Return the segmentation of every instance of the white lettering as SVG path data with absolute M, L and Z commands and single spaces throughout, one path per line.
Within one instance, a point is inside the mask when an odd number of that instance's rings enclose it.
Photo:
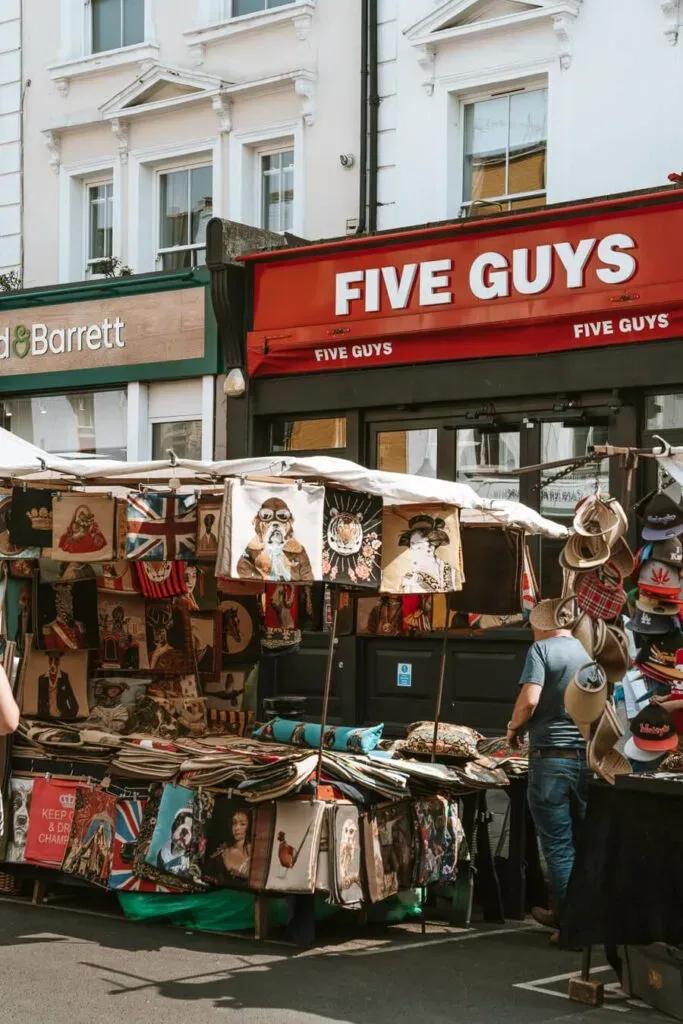
M 125 322 L 121 321 L 118 315 L 113 325 L 115 334 L 114 339 L 114 344 L 118 347 L 125 348 L 125 340 L 120 337 L 120 332 L 125 326 Z
M 605 284 L 617 284 L 624 283 L 631 279 L 636 272 L 637 266 L 635 258 L 622 250 L 635 248 L 635 241 L 629 236 L 620 232 L 607 236 L 599 242 L 597 252 L 599 259 L 608 266 L 596 270 L 597 277 Z M 614 269 L 606 269 L 610 267 Z
M 411 292 L 417 273 L 418 265 L 413 263 L 404 265 L 399 279 L 398 270 L 392 266 L 382 268 L 382 274 L 391 309 L 403 309 L 408 306 Z
M 324 350 L 320 349 L 315 349 L 314 352 L 315 358 L 318 363 L 324 359 Z
M 443 259 L 420 263 L 419 282 L 419 302 L 423 306 L 447 304 L 452 302 L 453 297 L 451 292 L 440 290 L 448 287 L 450 283 L 450 276 L 439 271 L 452 271 L 453 262 L 449 259 Z
M 363 271 L 350 271 L 352 272 L 341 273 L 336 275 L 336 288 L 335 311 L 337 316 L 348 315 L 350 311 L 350 301 L 361 298 L 361 289 L 354 286 L 357 282 L 363 281 L 364 275 Z
M 541 245 L 536 248 L 536 275 L 532 281 L 529 274 L 530 250 L 525 248 L 513 250 L 512 261 L 513 284 L 518 293 L 527 295 L 541 293 L 549 287 L 552 279 L 552 247 L 548 245 Z
M 501 297 L 507 297 L 509 293 L 509 269 L 507 260 L 502 254 L 495 252 L 486 252 L 477 257 L 472 264 L 469 277 L 470 288 L 473 294 L 477 298 L 485 300 Z
M 48 350 L 47 324 L 37 323 L 32 325 L 31 336 L 31 351 L 32 355 L 37 356 L 45 354 Z
M 366 312 L 376 312 L 380 310 L 380 272 L 378 268 L 376 269 L 370 269 L 365 272 L 365 308 Z
M 86 345 L 92 350 L 97 350 L 101 347 L 102 337 L 102 329 L 100 325 L 95 324 L 87 327 L 86 338 Z
M 657 323 L 658 327 L 664 329 L 669 327 L 669 313 L 658 314 Z
M 575 251 L 570 242 L 565 241 L 554 244 L 554 248 L 567 273 L 567 288 L 580 288 L 584 286 L 584 270 L 587 262 L 595 246 L 596 239 L 583 239 L 578 244 Z
M 393 351 L 393 346 L 391 342 L 384 342 L 382 347 L 383 355 L 391 355 Z
M 74 336 L 78 333 L 78 327 L 69 327 L 67 333 L 67 351 L 70 352 L 72 351 L 72 344 Z
M 108 318 L 105 318 L 102 324 L 104 346 L 107 348 L 113 348 L 113 342 L 109 338 L 109 333 L 111 329 L 111 324 Z
M 10 352 L 10 335 L 9 328 L 6 328 L 4 332 L 0 332 L 0 359 L 8 359 Z
M 55 354 L 63 354 L 65 350 L 65 330 L 63 329 L 55 329 L 50 332 L 48 345 L 51 352 Z

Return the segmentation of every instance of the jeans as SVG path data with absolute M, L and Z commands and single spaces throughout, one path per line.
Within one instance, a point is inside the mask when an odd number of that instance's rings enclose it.
M 529 761 L 528 803 L 549 873 L 554 906 L 558 910 L 564 899 L 575 858 L 574 825 L 582 820 L 585 814 L 588 784 L 592 774 L 586 765 L 585 752 L 581 750 L 577 759 L 565 758 L 541 757 L 538 752 L 531 750 Z

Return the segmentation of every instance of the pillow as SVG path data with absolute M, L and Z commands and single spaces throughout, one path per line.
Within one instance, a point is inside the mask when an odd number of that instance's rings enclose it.
M 321 725 L 286 719 L 276 718 L 254 731 L 253 738 L 318 749 Z M 326 749 L 356 753 L 368 753 L 376 748 L 382 736 L 383 724 L 371 727 L 335 726 L 329 725 L 325 727 L 324 745 Z
M 469 727 L 447 723 L 440 723 L 438 727 L 436 747 L 437 754 L 463 758 L 473 758 L 477 756 L 477 744 L 483 737 L 475 730 Z M 419 754 L 431 754 L 433 745 L 434 721 L 416 723 L 409 727 L 408 735 L 403 746 L 404 752 Z

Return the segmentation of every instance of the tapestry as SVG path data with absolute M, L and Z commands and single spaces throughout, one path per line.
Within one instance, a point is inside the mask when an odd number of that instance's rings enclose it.
M 10 781 L 10 838 L 7 845 L 6 860 L 11 863 L 23 863 L 25 859 L 25 849 L 30 817 L 34 778 L 19 778 L 13 776 Z
M 193 664 L 189 615 L 186 609 L 171 600 L 146 602 L 146 625 L 149 666 L 150 671 L 174 674 L 183 674 L 193 671 Z
M 149 680 L 147 692 L 150 696 L 167 698 L 174 697 L 192 699 L 200 696 L 197 680 L 194 674 L 155 677 Z
M 25 850 L 25 861 L 55 867 L 61 867 L 75 809 L 77 789 L 84 785 L 55 779 L 35 778 L 31 803 L 31 812 Z
M 351 909 L 359 909 L 363 901 L 363 891 L 361 879 L 361 846 L 358 808 L 351 804 L 337 804 L 330 819 L 332 831 L 331 857 L 333 882 L 332 895 L 335 902 Z
M 205 570 L 201 570 L 197 564 L 186 562 L 184 563 L 165 563 L 169 565 L 182 565 L 183 569 L 183 580 L 181 585 L 184 589 L 179 596 L 182 598 L 181 603 L 190 611 L 200 611 L 197 599 L 197 595 L 199 588 L 200 577 L 204 574 Z M 135 564 L 138 566 L 145 566 L 150 563 L 139 562 Z
M 137 578 L 134 572 L 135 566 L 126 561 L 103 562 L 102 575 L 96 579 L 98 589 L 120 593 L 137 594 L 141 592 Z
M 113 890 L 144 892 L 168 892 L 172 890 L 156 882 L 137 876 L 132 868 L 144 811 L 147 801 L 143 799 L 122 799 L 116 800 L 115 829 L 113 845 L 111 870 L 107 886 Z
M 230 565 L 227 573 L 231 578 L 293 583 L 304 583 L 322 579 L 322 551 L 324 488 L 318 485 L 263 484 L 246 482 L 231 487 L 230 530 Z
M 356 605 L 356 630 L 358 635 L 362 635 L 390 637 L 401 636 L 403 629 L 403 604 L 401 595 L 378 595 L 371 597 L 358 598 Z
M 147 864 L 192 883 L 201 883 L 202 867 L 206 849 L 206 825 L 213 808 L 213 795 L 200 791 L 195 791 L 182 786 L 165 784 L 159 806 L 156 823 L 145 859 Z
M 139 828 L 138 839 L 133 854 L 133 874 L 137 877 L 151 882 L 158 891 L 187 892 L 194 892 L 197 888 L 192 884 L 177 876 L 146 861 L 151 842 L 156 828 L 160 804 L 164 787 L 162 783 L 154 783 L 150 787 Z
M 449 606 L 452 610 L 497 615 L 517 614 L 522 610 L 522 597 L 525 547 L 523 530 L 513 528 L 501 529 L 497 527 L 474 525 L 467 525 L 462 528 L 463 555 L 465 564 L 477 568 L 470 572 L 461 592 L 449 598 Z M 492 579 L 496 579 L 496 587 L 489 586 Z
M 40 552 L 39 547 L 34 546 L 27 547 L 13 544 L 10 539 L 10 519 L 12 507 L 12 493 L 1 491 L 0 496 L 0 557 L 6 559 L 38 559 Z
M 194 494 L 185 495 L 165 494 L 153 492 L 139 492 L 128 496 L 126 558 L 158 561 L 191 559 L 195 558 L 197 498 Z
M 196 569 L 196 581 L 192 591 L 192 595 L 196 604 L 198 609 L 202 611 L 207 611 L 215 609 L 219 603 L 218 586 L 216 577 L 213 568 L 198 566 L 191 567 L 188 563 L 185 570 Z
M 221 648 L 222 614 L 218 612 L 190 613 L 190 622 L 192 637 L 195 669 L 201 681 L 215 680 L 219 676 L 222 663 L 222 652 Z
M 247 679 L 252 670 L 253 666 L 234 666 L 229 670 L 221 672 L 218 679 L 204 684 L 204 691 L 208 694 L 218 697 L 222 697 L 230 708 L 240 710 L 243 706 Z
M 445 860 L 451 865 L 451 875 L 453 870 L 452 852 L 456 838 L 449 832 L 449 805 L 445 798 L 437 795 L 428 799 L 417 800 L 414 805 L 418 846 L 419 852 L 417 863 L 416 884 L 423 886 L 439 881 L 442 877 L 442 867 Z
M 105 675 L 107 676 L 91 676 L 88 683 L 88 696 L 91 707 L 95 706 L 109 708 L 121 705 L 129 709 L 133 708 L 137 695 L 146 693 L 151 682 L 151 677 L 143 678 L 136 678 L 128 676 Z
M 292 584 L 282 583 L 266 583 L 264 599 L 264 629 L 261 641 L 264 649 L 276 650 L 299 645 L 302 639 L 299 624 L 299 611 L 298 592 L 300 588 Z
M 363 844 L 366 874 L 371 902 L 378 902 L 402 890 L 410 888 L 413 883 L 415 857 L 411 807 L 409 802 L 401 801 L 373 809 L 363 820 Z
M 32 646 L 26 651 L 22 668 L 21 699 L 21 709 L 24 716 L 67 721 L 87 717 L 89 711 L 87 695 L 88 653 L 84 651 L 39 651 Z
M 12 504 L 9 516 L 9 539 L 12 545 L 22 549 L 29 547 L 50 548 L 52 541 L 53 509 L 53 491 L 48 489 L 15 486 L 12 491 Z
M 62 562 L 55 561 L 51 558 L 39 558 L 39 579 L 41 583 L 70 583 L 96 579 L 103 574 L 104 563 Z
M 273 846 L 266 886 L 267 890 L 307 893 L 313 892 L 315 888 L 316 870 L 325 804 L 321 801 L 288 801 L 276 801 L 276 815 Z
M 112 863 L 116 806 L 116 798 L 104 790 L 96 788 L 77 790 L 73 819 L 62 866 L 63 871 L 84 879 L 90 883 L 106 887 L 109 879 Z
M 253 597 L 244 597 L 224 596 L 219 605 L 221 617 L 221 631 L 222 641 L 221 650 L 223 667 L 227 668 L 234 663 L 258 660 L 260 651 L 259 642 L 258 610 L 257 599 Z
M 66 562 L 110 561 L 114 556 L 114 531 L 115 499 L 107 495 L 57 493 L 53 499 L 52 549 L 53 559 Z
M 431 632 L 432 626 L 432 610 L 434 595 L 430 594 L 407 594 L 402 596 L 402 634 L 408 636 L 420 635 Z
M 330 834 L 334 826 L 334 804 L 327 804 L 323 816 L 316 872 L 315 891 L 329 894 L 331 890 L 330 851 L 331 851 Z
M 100 668 L 107 670 L 120 670 L 133 671 L 146 670 L 149 666 L 147 646 L 145 599 L 138 595 L 117 594 L 107 591 L 98 591 L 97 596 L 97 611 L 99 623 L 99 652 Z
M 133 567 L 140 592 L 147 597 L 161 599 L 188 594 L 188 585 L 186 575 L 186 563 L 179 561 L 165 561 L 161 562 L 141 561 L 134 563 Z
M 216 796 L 214 806 L 214 812 L 207 828 L 206 856 L 203 871 L 205 879 L 215 885 L 227 887 L 244 888 L 248 886 L 252 854 L 254 817 L 254 810 L 242 801 L 224 796 Z
M 196 555 L 198 559 L 215 562 L 218 552 L 221 518 L 222 501 L 219 497 L 204 496 L 199 498 L 197 514 L 197 536 Z
M 382 540 L 382 521 L 383 503 L 382 498 L 363 493 L 326 488 L 325 495 L 323 529 L 323 577 L 326 581 L 358 587 L 378 588 L 380 579 Z
M 206 699 L 201 697 L 188 698 L 171 696 L 153 696 L 154 701 L 157 706 L 166 710 L 175 725 L 177 735 L 198 737 L 207 734 L 207 714 Z
M 253 814 L 253 836 L 252 851 L 249 875 L 249 889 L 258 892 L 263 891 L 266 885 L 274 839 L 275 817 L 275 804 L 267 802 L 256 805 Z
M 36 635 L 36 645 L 46 650 L 66 651 L 73 650 L 97 650 L 99 646 L 97 591 L 95 579 L 75 583 L 39 584 L 37 588 L 37 613 L 38 629 Z
M 460 591 L 463 585 L 464 579 L 458 509 L 454 506 L 427 503 L 417 511 L 416 506 L 397 506 L 384 509 L 381 589 L 383 593 L 406 594 Z
M 5 599 L 5 627 L 8 639 L 16 642 L 18 652 L 22 652 L 24 648 L 24 639 L 26 635 L 32 633 L 33 609 L 33 587 L 30 581 L 19 579 L 8 578 Z
M 228 735 L 243 736 L 253 727 L 254 711 L 234 710 L 231 703 L 220 698 L 208 697 L 206 701 L 207 709 L 207 735 Z

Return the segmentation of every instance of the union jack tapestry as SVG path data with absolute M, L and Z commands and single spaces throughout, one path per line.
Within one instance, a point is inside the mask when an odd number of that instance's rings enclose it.
M 116 805 L 115 830 L 112 865 L 109 881 L 109 889 L 143 892 L 170 892 L 171 890 L 152 881 L 138 877 L 133 871 L 133 856 L 138 839 L 146 800 L 136 799 L 119 799 Z
M 128 496 L 126 554 L 127 559 L 156 561 L 193 560 L 195 556 L 197 523 L 197 500 L 195 495 L 169 495 L 152 492 L 140 492 Z

